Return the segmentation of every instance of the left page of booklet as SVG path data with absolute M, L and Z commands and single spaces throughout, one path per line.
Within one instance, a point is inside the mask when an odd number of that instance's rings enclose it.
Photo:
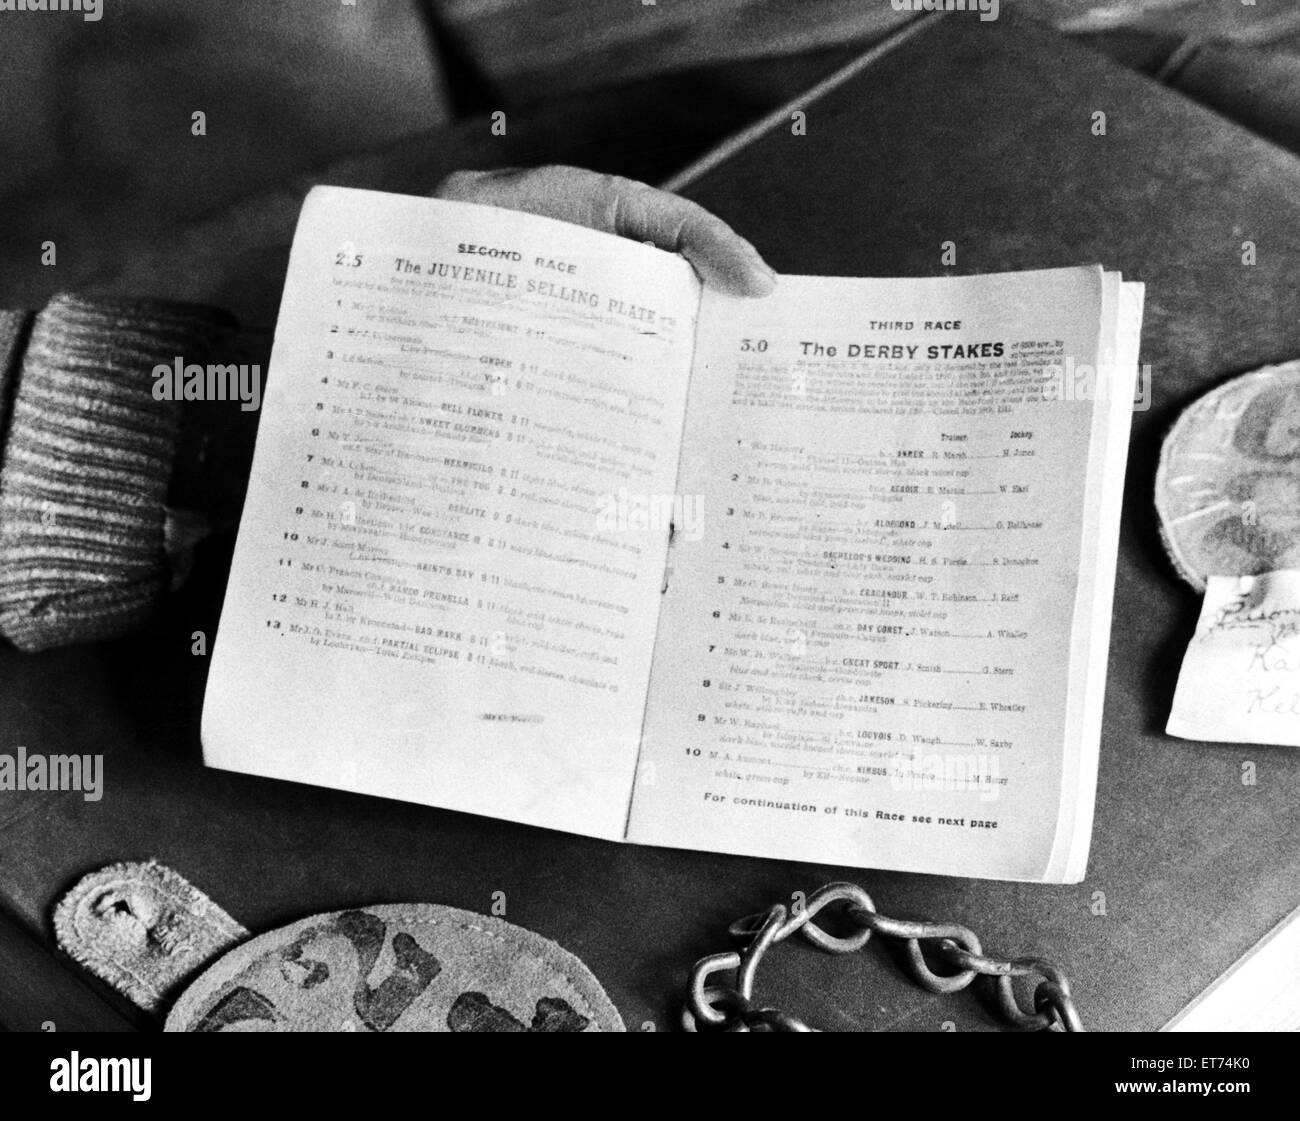
M 668 534 L 628 513 L 674 490 L 700 285 L 685 261 L 654 248 L 545 218 L 487 207 L 334 188 L 316 188 L 303 206 L 280 313 L 251 476 L 202 715 L 205 760 L 212 766 L 429 804 L 613 839 L 624 831 L 645 704 Z

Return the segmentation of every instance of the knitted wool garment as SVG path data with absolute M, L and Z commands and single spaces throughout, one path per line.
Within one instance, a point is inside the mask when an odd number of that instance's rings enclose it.
M 144 622 L 161 600 L 169 577 L 164 548 L 164 507 L 180 428 L 177 404 L 153 399 L 153 368 L 207 350 L 229 317 L 213 309 L 155 301 L 92 299 L 63 294 L 32 319 L 24 352 L 25 317 L 5 312 L 0 324 L 0 632 L 24 652 L 117 636 Z

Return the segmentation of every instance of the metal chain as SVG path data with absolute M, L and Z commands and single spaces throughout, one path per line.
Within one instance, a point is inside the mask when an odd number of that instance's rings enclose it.
M 999 959 L 985 955 L 977 935 L 959 924 L 893 919 L 878 913 L 870 896 L 858 885 L 845 882 L 825 885 L 793 911 L 781 903 L 731 924 L 729 932 L 745 949 L 701 957 L 691 972 L 681 1025 L 687 1030 L 812 1032 L 816 1030 L 794 1016 L 755 1001 L 754 990 L 758 967 L 769 949 L 797 932 L 821 949 L 834 954 L 852 953 L 863 949 L 874 932 L 904 943 L 907 969 L 919 985 L 935 993 L 954 993 L 965 988 L 980 975 L 993 978 L 996 1001 L 1003 1016 L 1018 1029 L 1029 1031 L 1051 1030 L 1084 1031 L 1066 976 L 1051 962 L 1036 958 Z M 844 904 L 844 917 L 858 929 L 845 936 L 833 936 L 812 920 L 832 904 Z M 1042 977 L 1034 991 L 1034 1011 L 1021 1009 L 1013 989 L 1014 977 Z M 958 972 L 937 975 L 927 962 L 921 943 L 930 943 L 928 950 L 934 959 Z M 733 984 L 710 983 L 718 973 L 735 973 Z

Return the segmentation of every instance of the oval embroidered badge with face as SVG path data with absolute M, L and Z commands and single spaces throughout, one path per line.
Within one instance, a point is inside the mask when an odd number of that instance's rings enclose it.
M 1163 538 L 1178 573 L 1198 591 L 1204 592 L 1209 575 L 1246 576 L 1300 566 L 1300 362 L 1294 361 L 1233 378 L 1194 401 L 1179 417 L 1163 443 L 1154 494 Z
M 591 972 L 578 959 L 550 940 L 498 919 L 458 909 L 426 904 L 377 905 L 311 917 L 239 945 L 202 973 L 180 996 L 166 1021 L 167 1031 L 339 1031 L 568 1032 L 625 1030 L 619 1014 Z

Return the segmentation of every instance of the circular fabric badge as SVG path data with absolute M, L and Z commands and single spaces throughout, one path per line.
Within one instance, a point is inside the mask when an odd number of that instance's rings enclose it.
M 1239 576 L 1300 567 L 1300 362 L 1292 362 L 1239 376 L 1199 398 L 1183 412 L 1163 442 L 1154 497 L 1167 550 L 1180 575 L 1198 591 L 1203 591 L 1210 575 Z
M 179 997 L 166 1021 L 166 1030 L 200 1032 L 237 1031 L 289 1032 L 336 1031 L 568 1032 L 625 1030 L 621 1017 L 593 975 L 579 959 L 545 938 L 501 920 L 462 910 L 425 903 L 374 906 L 315 916 L 240 944 L 202 973 Z

